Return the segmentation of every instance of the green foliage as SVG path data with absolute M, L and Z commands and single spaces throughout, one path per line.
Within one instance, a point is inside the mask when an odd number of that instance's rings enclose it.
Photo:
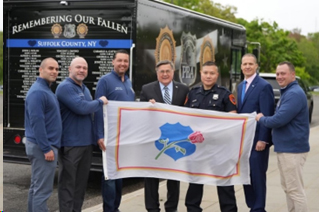
M 227 20 L 232 22 L 236 22 L 235 12 L 236 13 L 237 12 L 237 8 L 233 6 L 228 5 L 224 6 L 218 3 L 214 3 L 213 1 L 207 0 L 163 0 L 166 2 L 170 3 L 189 9 L 202 13 L 216 17 L 222 19 Z
M 3 32 L 0 32 L 0 40 L 1 44 L 0 49 L 0 84 L 3 84 Z
M 224 6 L 209 0 L 164 0 L 164 1 L 199 12 L 219 18 L 240 24 L 246 27 L 247 33 L 247 41 L 256 42 L 261 43 L 260 66 L 261 72 L 275 72 L 278 63 L 285 61 L 291 61 L 297 68 L 297 75 L 313 84 L 318 84 L 319 76 L 319 52 L 319 33 L 310 34 L 308 38 L 300 36 L 301 30 L 299 29 L 294 29 L 291 33 L 280 28 L 276 22 L 270 23 L 267 22 L 262 19 L 260 20 L 256 19 L 250 22 L 240 18 L 238 20 L 235 15 L 237 11 L 236 7 L 228 5 Z M 248 52 L 252 52 L 253 46 L 248 46 Z M 293 33 L 298 36 L 292 37 L 290 34 Z
M 319 32 L 311 34 L 307 37 L 300 35 L 300 33 L 293 32 L 289 35 L 298 42 L 297 43 L 299 49 L 302 53 L 306 60 L 305 69 L 306 72 L 311 76 L 308 80 L 310 84 L 314 85 L 318 85 L 319 83 Z
M 277 66 L 277 64 L 283 61 L 289 61 L 293 63 L 297 67 L 304 67 L 305 63 L 305 59 L 302 53 L 298 48 L 297 42 L 293 39 L 288 36 L 290 33 L 279 28 L 277 23 L 275 22 L 271 24 L 262 20 L 258 20 L 256 19 L 250 22 L 248 22 L 242 19 L 238 19 L 238 23 L 244 25 L 247 31 L 247 41 L 257 41 L 261 43 L 260 68 L 261 72 L 274 72 Z
M 200 4 L 200 0 L 163 0 L 166 2 L 186 8 L 193 10 L 198 11 L 198 5 Z
M 308 74 L 305 70 L 305 67 L 295 67 L 296 76 L 298 76 L 304 80 L 305 82 L 309 82 L 310 78 L 311 78 L 309 74 L 309 72 Z

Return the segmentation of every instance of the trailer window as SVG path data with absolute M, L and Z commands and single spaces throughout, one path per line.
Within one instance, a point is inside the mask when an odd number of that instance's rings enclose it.
M 231 70 L 231 76 L 232 80 L 237 82 L 241 80 L 241 59 L 242 55 L 240 50 L 238 49 L 232 49 L 232 53 Z

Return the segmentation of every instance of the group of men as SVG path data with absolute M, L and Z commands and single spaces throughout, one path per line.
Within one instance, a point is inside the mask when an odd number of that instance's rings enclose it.
M 43 59 L 39 69 L 39 76 L 28 92 L 25 104 L 26 152 L 32 164 L 32 172 L 28 203 L 28 212 L 48 211 L 46 203 L 52 192 L 55 169 L 59 160 L 59 177 L 58 184 L 59 206 L 60 211 L 81 211 L 88 179 L 92 154 L 92 145 L 97 143 L 101 150 L 105 151 L 103 115 L 102 105 L 107 104 L 108 100 L 127 101 L 135 101 L 135 94 L 131 82 L 125 74 L 129 67 L 129 54 L 124 50 L 119 50 L 114 55 L 112 63 L 114 68 L 111 72 L 101 77 L 98 82 L 95 94 L 95 100 L 93 100 L 88 89 L 83 83 L 88 74 L 88 65 L 85 59 L 81 57 L 73 58 L 69 68 L 69 77 L 59 84 L 55 94 L 51 91 L 50 86 L 57 78 L 59 66 L 53 58 Z M 237 98 L 227 89 L 217 84 L 219 73 L 217 65 L 211 61 L 204 63 L 200 72 L 202 85 L 189 90 L 186 85 L 174 81 L 174 64 L 167 60 L 161 61 L 156 64 L 157 81 L 144 85 L 140 94 L 140 101 L 158 102 L 180 106 L 201 109 L 235 113 L 248 113 L 257 112 L 256 120 L 258 121 L 250 159 L 250 169 L 251 185 L 244 185 L 246 203 L 252 212 L 264 212 L 266 204 L 266 174 L 268 166 L 269 148 L 273 143 L 277 154 L 282 186 L 286 194 L 289 211 L 308 211 L 302 178 L 302 170 L 309 148 L 309 129 L 307 104 L 305 95 L 295 80 L 295 71 L 292 63 L 284 62 L 279 64 L 276 71 L 278 84 L 282 87 L 282 95 L 274 113 L 274 97 L 272 88 L 270 84 L 257 75 L 258 65 L 254 54 L 245 54 L 242 59 L 241 67 L 245 80 L 239 84 Z M 121 200 L 122 179 L 106 180 L 103 175 L 102 180 L 103 212 L 118 212 Z M 159 186 L 159 179 L 153 178 L 145 178 L 145 207 L 148 212 L 160 212 L 160 207 L 158 190 Z M 218 186 L 217 189 L 221 212 L 236 212 L 237 208 L 234 186 Z M 203 185 L 190 183 L 186 194 L 185 203 L 188 212 L 202 212 L 201 204 L 203 193 Z M 165 212 L 177 212 L 179 198 L 180 182 L 173 180 L 167 180 L 167 200 L 165 204 Z

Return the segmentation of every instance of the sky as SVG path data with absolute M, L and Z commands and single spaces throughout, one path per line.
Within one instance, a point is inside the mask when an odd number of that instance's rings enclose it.
M 271 23 L 275 21 L 277 22 L 280 28 L 287 30 L 291 30 L 295 28 L 301 29 L 301 34 L 306 35 L 309 33 L 319 32 L 319 0 L 212 0 L 216 3 L 220 3 L 225 6 L 229 5 L 237 7 L 237 14 L 235 14 L 237 18 L 242 18 L 248 21 L 251 21 L 257 18 L 262 19 L 267 22 Z M 0 0 L 0 14 L 3 18 L 3 0 Z M 0 31 L 3 31 L 3 23 L 1 20 L 0 25 Z
M 297 28 L 301 29 L 301 34 L 306 35 L 309 33 L 319 32 L 319 0 L 213 0 L 214 3 L 219 3 L 224 6 L 229 5 L 237 7 L 237 13 L 235 14 L 236 18 L 242 18 L 250 22 L 256 18 L 261 19 L 269 23 L 273 23 L 274 21 L 278 24 L 280 28 L 291 31 L 293 29 Z

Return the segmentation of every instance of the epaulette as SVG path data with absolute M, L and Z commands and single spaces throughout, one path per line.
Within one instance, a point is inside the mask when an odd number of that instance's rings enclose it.
M 218 85 L 218 87 L 217 85 L 218 89 L 220 89 L 228 91 L 230 90 L 226 88 L 226 87 Z
M 201 88 L 201 86 L 197 86 L 199 87 L 192 87 L 191 90 L 197 90 Z

